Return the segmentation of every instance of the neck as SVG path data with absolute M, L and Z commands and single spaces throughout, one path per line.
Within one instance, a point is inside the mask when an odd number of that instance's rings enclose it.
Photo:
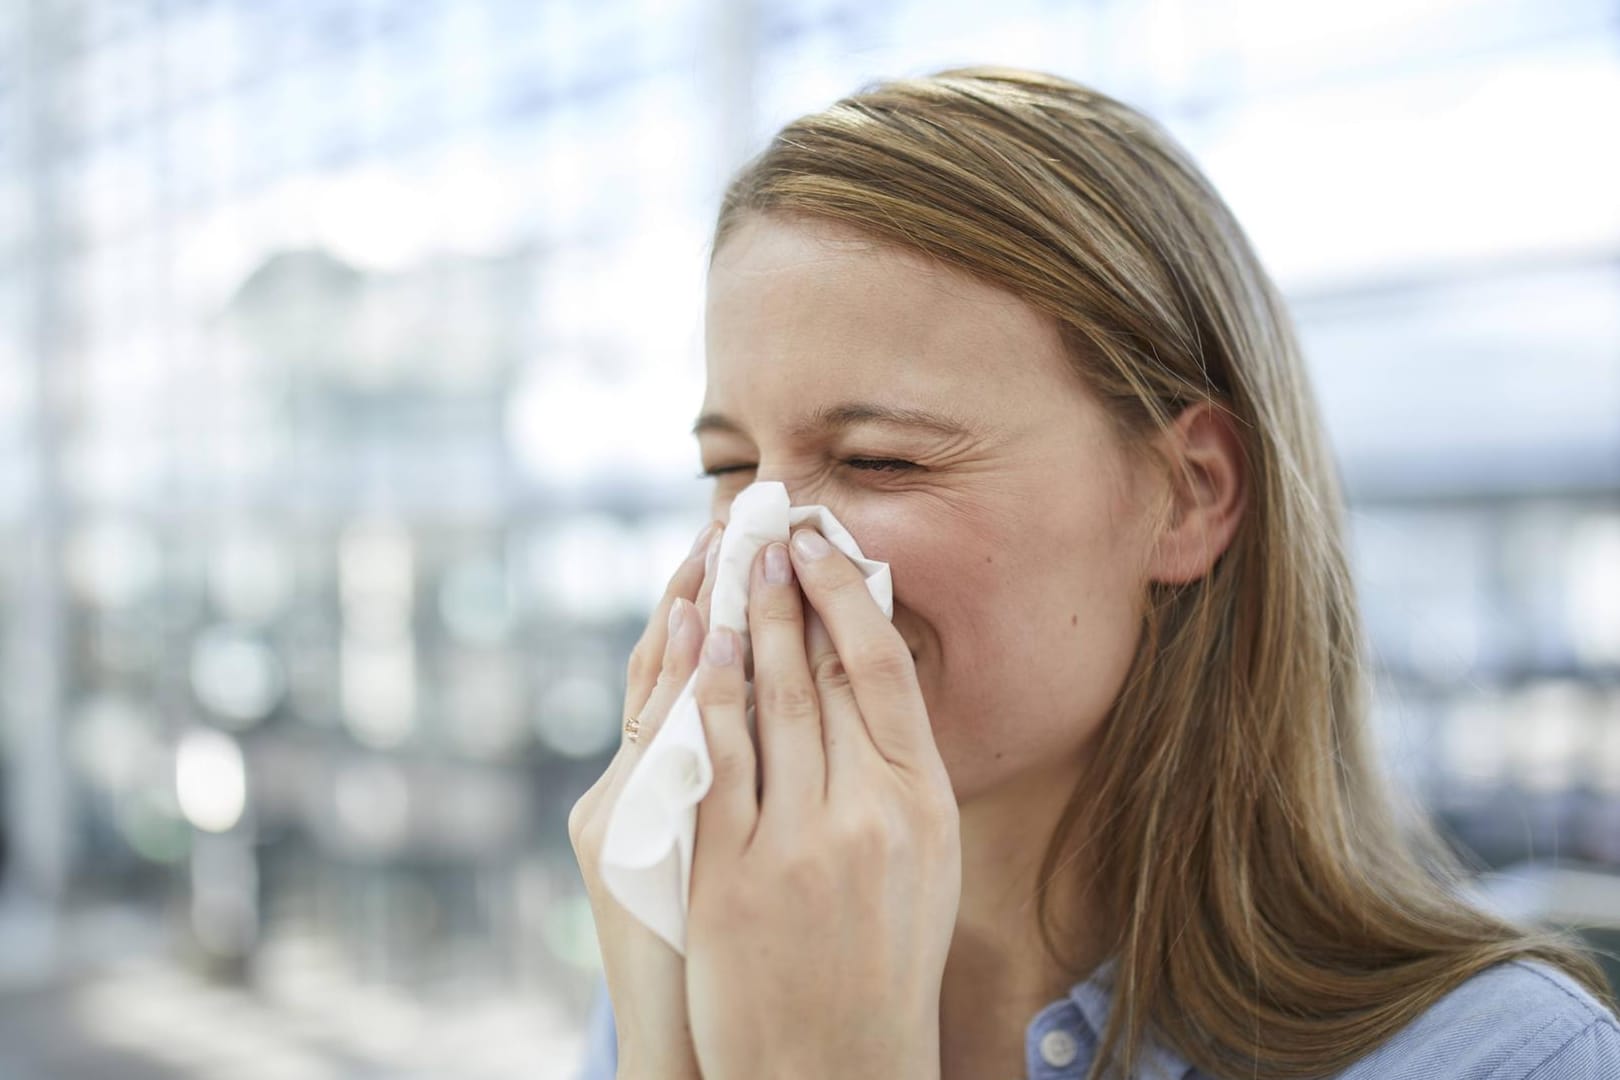
M 1065 969 L 1046 952 L 1038 930 L 1036 901 L 1041 857 L 1074 785 L 1073 767 L 1036 777 L 1021 775 L 1014 782 L 961 804 L 962 890 L 956 926 L 943 975 L 940 1006 L 941 1056 L 943 1077 L 1022 1076 L 1025 1029 L 1037 1011 L 1066 992 L 1079 975 Z M 1084 928 L 1096 923 L 1078 908 L 1074 889 L 1060 886 L 1084 871 L 1072 862 L 1058 870 L 1051 904 L 1059 925 Z M 1072 931 L 1063 938 L 1083 974 L 1103 958 L 1102 942 L 1081 931 L 1077 939 Z

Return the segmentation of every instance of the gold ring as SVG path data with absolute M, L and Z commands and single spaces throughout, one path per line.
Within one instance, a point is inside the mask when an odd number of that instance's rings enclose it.
M 623 729 L 627 737 L 630 742 L 636 742 L 638 738 L 640 725 L 638 717 L 632 716 L 627 716 L 625 720 Z

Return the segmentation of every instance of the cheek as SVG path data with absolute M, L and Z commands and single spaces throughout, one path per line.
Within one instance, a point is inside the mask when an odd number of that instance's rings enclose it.
M 917 629 L 943 636 L 946 623 L 955 622 L 954 611 L 970 612 L 978 604 L 961 602 L 995 588 L 999 569 L 995 538 L 973 526 L 959 521 L 946 523 L 925 512 L 894 503 L 852 509 L 838 515 L 858 541 L 865 556 L 891 564 L 897 609 L 905 609 L 911 618 L 927 623 Z
M 1123 535 L 1106 524 L 1117 518 L 1103 510 L 1073 512 L 1064 520 L 1023 521 L 1015 528 L 1007 528 L 1008 514 L 988 514 L 982 519 L 944 519 L 894 503 L 838 514 L 869 557 L 892 564 L 896 605 L 939 654 L 937 661 L 954 674 L 994 675 L 1042 684 L 1075 668 L 1102 676 L 1118 666 L 1117 654 L 1133 645 L 1138 616 L 1134 599 L 1139 567 Z
M 918 672 L 940 749 L 961 792 L 977 788 L 1003 775 L 1049 763 L 1053 756 L 1078 750 L 1098 728 L 1121 688 L 1141 630 L 1135 595 L 1136 560 L 1121 535 L 1097 524 L 1110 518 L 1100 513 L 1061 522 L 1028 523 L 1002 533 L 978 524 L 927 528 L 925 523 L 872 522 L 859 534 L 864 549 L 893 563 L 897 602 L 927 641 Z

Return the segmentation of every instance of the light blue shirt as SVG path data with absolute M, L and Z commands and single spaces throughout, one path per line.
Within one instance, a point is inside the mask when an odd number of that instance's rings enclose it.
M 1383 1045 L 1335 1076 L 1334 1080 L 1620 1080 L 1620 1023 L 1599 1001 L 1566 974 L 1539 962 L 1514 960 L 1488 968 L 1451 991 Z M 1024 1044 L 1027 1080 L 1082 1080 L 1092 1061 L 1112 1004 L 1107 981 L 1113 971 L 1111 962 L 1040 1010 L 1027 1025 Z M 605 984 L 600 982 L 587 1027 L 583 1060 L 575 1080 L 613 1080 L 616 1068 L 616 1032 Z M 1136 1075 L 1139 1080 L 1211 1080 L 1170 1048 L 1149 1042 Z

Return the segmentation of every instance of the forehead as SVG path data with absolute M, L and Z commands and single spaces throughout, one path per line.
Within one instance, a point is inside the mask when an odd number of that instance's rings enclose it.
M 899 404 L 992 414 L 1034 394 L 1048 395 L 1068 380 L 1056 323 L 1011 294 L 912 251 L 891 247 L 835 222 L 756 216 L 739 227 L 717 251 L 708 277 L 705 322 L 708 385 L 704 410 L 731 410 L 782 406 L 800 412 L 836 399 L 879 397 Z

